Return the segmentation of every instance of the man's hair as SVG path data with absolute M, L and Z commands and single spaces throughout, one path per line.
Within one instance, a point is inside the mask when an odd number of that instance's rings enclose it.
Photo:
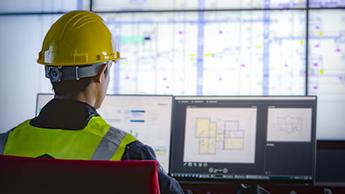
M 85 91 L 88 86 L 94 81 L 96 76 L 92 77 L 83 78 L 79 80 L 62 80 L 62 81 L 58 83 L 54 82 L 51 81 L 51 82 L 55 95 L 68 96 L 76 96 L 81 92 Z M 104 72 L 105 76 L 107 77 L 109 73 L 108 66 L 107 66 Z

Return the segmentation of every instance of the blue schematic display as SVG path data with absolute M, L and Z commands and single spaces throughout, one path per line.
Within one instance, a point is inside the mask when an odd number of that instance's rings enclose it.
M 147 10 L 179 10 L 202 9 L 230 9 L 263 8 L 302 8 L 306 7 L 306 0 L 273 0 L 275 1 L 267 0 L 240 0 L 236 1 L 232 0 L 224 1 L 226 0 L 166 0 L 162 1 L 152 0 L 132 0 L 122 1 L 102 0 L 94 1 L 93 9 L 96 11 L 125 11 L 132 10 L 136 11 Z
M 102 14 L 113 33 L 114 39 L 118 40 L 117 47 L 125 59 L 119 62 L 113 71 L 115 80 L 110 84 L 110 93 L 164 94 L 215 95 L 276 95 L 280 94 L 289 95 L 305 95 L 305 89 L 305 13 L 301 11 L 256 11 L 246 12 L 211 11 L 207 12 L 186 12 L 140 13 Z
M 318 131 L 318 138 L 327 139 L 337 139 L 345 137 L 345 124 L 344 120 L 345 110 L 345 10 L 314 10 L 310 12 L 309 33 L 309 44 L 309 81 L 308 88 L 309 94 L 316 95 L 318 96 L 318 121 L 317 125 Z

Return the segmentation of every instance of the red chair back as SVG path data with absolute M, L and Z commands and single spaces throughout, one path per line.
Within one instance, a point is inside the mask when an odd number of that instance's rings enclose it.
M 157 161 L 96 161 L 74 160 L 61 160 L 40 158 L 40 159 L 6 156 L 0 156 L 0 189 L 1 193 L 87 193 L 117 193 L 122 194 L 126 193 L 145 194 L 159 194 L 159 189 Z

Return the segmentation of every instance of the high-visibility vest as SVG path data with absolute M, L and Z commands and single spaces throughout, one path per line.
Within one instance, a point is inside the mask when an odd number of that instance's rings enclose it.
M 94 116 L 89 121 L 85 128 L 78 130 L 50 129 L 41 128 L 30 125 L 30 119 L 24 122 L 9 132 L 0 135 L 0 154 L 27 157 L 38 157 L 48 155 L 57 159 L 69 159 L 92 160 L 121 160 L 127 145 L 137 140 L 136 138 L 129 134 L 118 129 L 112 127 L 108 124 L 99 116 Z

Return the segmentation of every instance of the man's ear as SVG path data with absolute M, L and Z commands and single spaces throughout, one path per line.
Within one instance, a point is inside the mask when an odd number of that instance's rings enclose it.
M 96 76 L 95 75 L 95 80 L 96 82 L 100 82 L 105 79 L 105 77 L 106 65 L 104 64 L 105 65 L 101 65 Z

